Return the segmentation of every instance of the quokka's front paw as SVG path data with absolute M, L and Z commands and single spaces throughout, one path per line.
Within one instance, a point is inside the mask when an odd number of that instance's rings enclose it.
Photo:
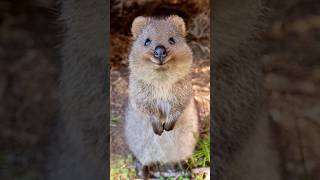
M 160 136 L 161 136 L 161 135 L 163 132 L 163 125 L 162 127 L 161 123 L 157 122 L 152 122 L 152 126 L 154 133 Z
M 165 122 L 163 125 L 164 130 L 169 131 L 171 131 L 174 127 L 175 125 L 175 121 L 168 121 L 170 122 Z

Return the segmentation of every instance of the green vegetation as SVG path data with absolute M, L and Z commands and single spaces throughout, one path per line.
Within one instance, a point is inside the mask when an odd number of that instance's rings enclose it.
M 207 175 L 203 174 L 195 174 L 197 175 L 193 175 L 192 178 L 192 179 L 197 180 L 201 180 L 205 179 L 205 176 Z
M 198 144 L 191 158 L 187 160 L 188 169 L 190 169 L 198 167 L 208 167 L 210 164 L 210 139 L 209 135 L 206 136 L 200 139 L 199 140 Z
M 114 127 L 117 126 L 117 123 L 118 125 L 121 120 L 121 116 L 113 114 L 111 114 L 111 120 L 110 125 Z
M 110 175 L 110 179 L 113 180 L 132 179 L 134 179 L 136 175 L 135 169 L 133 165 L 133 157 L 130 155 L 128 155 L 128 156 L 124 158 L 122 157 L 115 157 L 112 159 L 111 160 Z

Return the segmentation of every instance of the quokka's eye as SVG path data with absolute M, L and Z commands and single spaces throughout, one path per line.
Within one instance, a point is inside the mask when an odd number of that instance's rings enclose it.
M 175 44 L 175 41 L 173 37 L 170 37 L 168 40 L 168 41 L 171 45 Z
M 145 41 L 144 46 L 149 46 L 151 43 L 151 41 L 148 37 Z

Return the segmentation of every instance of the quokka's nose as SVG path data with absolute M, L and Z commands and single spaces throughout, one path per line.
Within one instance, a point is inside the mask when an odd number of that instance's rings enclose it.
M 166 48 L 164 46 L 160 45 L 156 47 L 154 51 L 154 57 L 158 59 L 160 62 L 161 63 L 162 63 L 164 59 L 167 55 Z

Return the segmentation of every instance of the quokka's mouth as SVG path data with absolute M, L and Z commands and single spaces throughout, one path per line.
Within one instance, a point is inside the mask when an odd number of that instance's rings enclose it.
M 153 54 L 152 54 L 147 53 L 143 55 L 144 60 L 150 61 L 151 62 L 158 66 L 162 66 L 166 65 L 169 61 L 173 59 L 173 56 L 172 55 L 168 55 L 166 58 L 161 61 L 153 56 Z

